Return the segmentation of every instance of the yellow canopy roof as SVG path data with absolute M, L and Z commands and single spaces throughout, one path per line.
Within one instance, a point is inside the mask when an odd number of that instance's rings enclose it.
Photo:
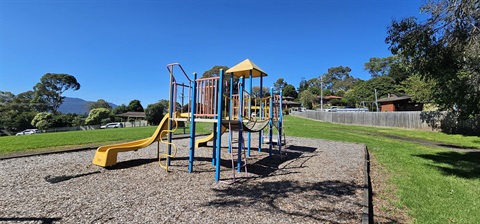
M 263 71 L 263 70 L 248 59 L 245 59 L 245 60 L 234 66 L 226 71 L 227 74 L 232 73 L 236 77 L 240 77 L 249 78 L 250 76 L 250 71 L 252 71 L 252 77 L 258 77 L 262 76 L 263 77 L 268 75 Z

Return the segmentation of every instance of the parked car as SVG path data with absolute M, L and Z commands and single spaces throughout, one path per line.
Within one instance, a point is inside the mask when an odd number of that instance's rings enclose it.
M 337 106 L 332 106 L 324 110 L 327 112 L 335 112 L 339 109 L 338 108 Z
M 351 106 L 346 106 L 343 108 L 339 108 L 336 106 L 332 106 L 324 110 L 327 112 L 368 112 L 368 108 L 364 107 L 360 108 L 358 108 Z
M 26 130 L 16 133 L 16 136 L 27 135 L 42 133 L 37 129 L 26 129 Z
M 99 127 L 102 129 L 111 128 L 123 128 L 123 124 L 120 122 L 116 122 L 114 123 L 108 123 Z

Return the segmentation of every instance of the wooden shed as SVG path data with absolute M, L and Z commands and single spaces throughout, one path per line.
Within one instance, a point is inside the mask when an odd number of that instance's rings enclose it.
M 394 94 L 388 94 L 390 95 L 386 98 L 379 99 L 378 102 L 380 109 L 380 111 L 384 112 L 403 111 L 422 111 L 423 109 L 423 103 L 414 102 L 411 98 L 411 96 L 405 95 L 402 96 Z

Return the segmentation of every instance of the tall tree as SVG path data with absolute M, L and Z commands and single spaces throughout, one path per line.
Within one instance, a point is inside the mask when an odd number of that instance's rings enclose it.
M 102 99 L 98 99 L 97 101 L 90 104 L 89 106 L 89 110 L 95 109 L 98 108 L 105 108 L 110 109 L 112 108 L 107 101 L 106 101 Z
M 295 99 L 298 97 L 298 94 L 294 86 L 290 84 L 286 85 L 282 92 L 283 96 L 292 97 Z
M 89 113 L 89 114 L 85 120 L 85 123 L 89 125 L 100 125 L 103 119 L 105 119 L 109 118 L 111 110 L 104 108 L 95 108 L 97 109 L 92 109 Z
M 50 111 L 54 114 L 56 114 L 59 107 L 62 104 L 65 97 L 61 95 L 69 89 L 76 90 L 80 89 L 80 85 L 74 76 L 66 74 L 47 73 L 43 75 L 39 83 L 34 86 L 34 97 L 32 101 L 40 111 Z
M 398 89 L 401 91 L 405 92 L 407 94 L 412 96 L 412 100 L 416 101 L 417 102 L 428 103 L 432 102 L 432 98 L 433 92 L 432 88 L 436 85 L 435 84 L 433 80 L 424 80 L 418 75 L 412 75 L 402 82 Z
M 409 77 L 411 73 L 408 69 L 406 64 L 401 57 L 395 56 L 391 56 L 384 58 L 370 58 L 370 60 L 364 64 L 364 70 L 366 70 L 370 73 L 372 78 L 380 76 L 389 76 L 395 80 L 398 85 L 400 83 Z
M 159 102 L 152 104 L 148 105 L 145 111 L 147 122 L 154 125 L 158 125 L 161 121 L 163 117 L 166 112 L 166 107 L 165 109 L 164 104 L 159 101 Z
M 52 113 L 46 112 L 39 112 L 41 113 L 37 113 L 31 122 L 32 125 L 42 130 L 45 130 L 53 126 L 53 120 L 54 119 Z
M 202 74 L 202 78 L 218 77 L 221 69 L 225 72 L 230 68 L 226 66 L 215 65 L 217 66 L 213 66 L 210 70 L 206 71 Z M 234 76 L 233 83 L 233 90 L 234 94 L 238 93 L 238 85 L 239 79 L 235 77 Z M 224 89 L 225 93 L 228 93 L 230 90 L 230 75 L 226 75 L 225 78 L 226 82 L 223 84 L 229 84 Z
M 308 81 L 303 77 L 302 76 L 298 89 L 298 93 L 300 93 L 304 91 L 305 90 L 307 90 L 310 85 Z
M 308 109 L 312 109 L 312 108 L 314 104 L 317 100 L 317 97 L 312 93 L 308 90 L 303 90 L 299 95 L 300 103 L 301 101 L 302 105 Z
M 218 77 L 220 72 L 218 71 L 221 69 L 223 69 L 224 72 L 228 70 L 229 68 L 227 66 L 223 66 L 218 65 L 214 66 L 210 69 L 211 70 L 206 71 L 202 74 L 202 78 Z
M 327 73 L 323 75 L 323 81 L 325 84 L 325 88 L 330 90 L 335 94 L 342 95 L 338 93 L 343 93 L 354 87 L 353 86 L 360 80 L 357 78 L 353 78 L 350 74 L 351 70 L 349 67 L 337 66 L 338 67 L 333 67 L 329 68 Z
M 113 114 L 121 114 L 127 112 L 128 112 L 127 106 L 124 104 L 122 104 L 118 106 L 113 109 Z
M 434 81 L 433 98 L 440 108 L 458 112 L 460 120 L 480 113 L 480 38 L 480 5 L 477 0 L 430 0 L 420 9 L 428 15 L 428 19 L 419 23 L 415 17 L 408 18 L 398 21 L 393 21 L 388 30 L 386 41 L 390 46 L 392 53 L 400 56 L 424 79 Z
M 288 84 L 283 78 L 279 78 L 274 84 L 274 91 L 275 93 L 279 93 L 280 91 L 284 91 L 283 90 Z
M 16 95 L 14 100 L 13 103 L 15 105 L 15 109 L 19 112 L 30 112 L 35 110 L 31 109 L 35 107 L 34 106 L 30 104 L 34 98 L 35 95 L 33 91 L 30 90 L 30 91 L 23 92 Z
M 170 101 L 165 99 L 162 99 L 158 101 L 157 104 L 159 104 L 163 109 L 162 115 L 163 114 L 169 113 Z
M 258 86 L 253 86 L 251 95 L 256 98 L 260 97 L 260 87 Z M 270 93 L 268 88 L 266 87 L 262 87 L 262 97 L 266 97 L 270 96 Z
M 135 99 L 135 100 L 130 101 L 129 105 L 127 107 L 127 111 L 134 112 L 143 112 L 144 110 L 143 106 L 142 106 L 140 101 Z
M 0 128 L 9 131 L 17 131 L 29 128 L 33 128 L 31 121 L 34 117 L 36 113 L 32 111 L 30 106 L 30 102 L 33 97 L 33 91 L 29 91 L 15 95 L 13 93 L 5 91 L 0 91 Z
M 366 70 L 370 73 L 372 78 L 378 77 L 379 76 L 388 75 L 390 68 L 391 65 L 393 61 L 393 55 L 392 57 L 382 58 L 378 58 L 374 57 L 369 59 L 369 62 L 364 63 L 364 70 Z
M 352 105 L 357 105 L 362 102 L 373 101 L 375 100 L 375 89 L 377 92 L 377 97 L 380 98 L 388 96 L 388 94 L 394 94 L 398 93 L 397 86 L 392 78 L 388 76 L 379 76 L 366 81 L 362 81 L 356 84 L 352 89 L 347 91 L 344 96 L 344 100 L 347 104 Z

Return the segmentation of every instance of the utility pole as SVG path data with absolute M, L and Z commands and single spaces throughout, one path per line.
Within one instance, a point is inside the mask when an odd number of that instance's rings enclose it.
M 377 95 L 377 90 L 375 89 L 374 88 L 375 92 L 375 100 L 376 108 L 376 112 L 379 112 L 378 102 Z
M 319 76 L 321 77 L 321 100 L 320 98 L 321 104 L 321 110 L 323 113 L 323 75 Z

